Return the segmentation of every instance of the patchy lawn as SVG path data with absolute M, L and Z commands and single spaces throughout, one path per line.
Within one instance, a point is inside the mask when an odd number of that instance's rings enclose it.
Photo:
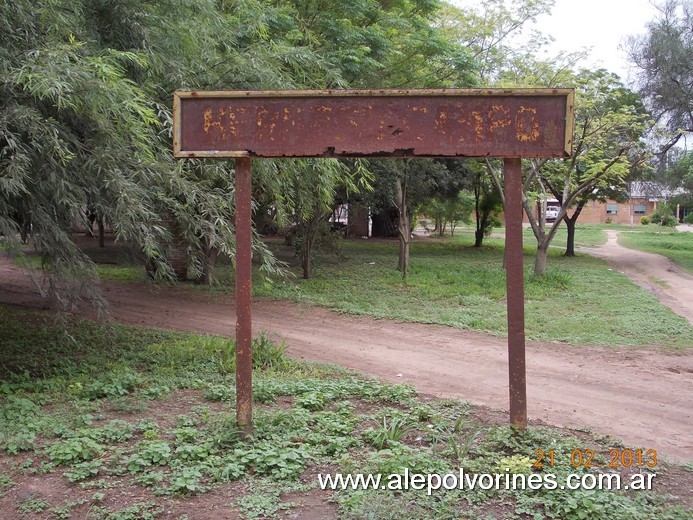
M 506 426 L 506 414 L 456 401 L 417 394 L 410 386 L 385 384 L 332 366 L 302 363 L 286 359 L 282 348 L 261 336 L 255 341 L 254 366 L 255 431 L 252 437 L 242 437 L 235 423 L 234 346 L 228 339 L 166 332 L 71 319 L 55 322 L 52 315 L 0 307 L 0 438 L 0 509 L 3 519 L 22 518 L 136 519 L 161 518 L 350 518 L 547 518 L 662 519 L 691 518 L 692 467 L 668 464 L 649 451 L 625 447 L 616 439 L 597 437 L 588 432 L 534 425 L 522 432 Z M 317 475 L 345 473 L 403 474 L 458 475 L 461 467 L 467 476 L 465 489 L 412 490 L 320 490 Z M 559 489 L 572 473 L 589 484 L 602 473 L 614 473 L 631 482 L 652 477 L 654 491 Z M 483 479 L 469 490 L 473 474 L 498 474 L 500 480 L 556 479 L 556 489 L 521 490 L 489 489 Z

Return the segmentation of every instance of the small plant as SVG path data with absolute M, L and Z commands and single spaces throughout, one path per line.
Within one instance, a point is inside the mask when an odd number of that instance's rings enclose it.
M 364 438 L 375 447 L 380 450 L 390 447 L 394 444 L 397 444 L 405 435 L 411 431 L 411 427 L 406 422 L 403 418 L 396 417 L 390 420 L 389 425 L 387 419 L 383 417 L 383 424 L 381 428 L 375 429 L 369 429 L 364 432 Z
M 164 478 L 164 474 L 162 472 L 148 471 L 136 476 L 135 480 L 138 484 L 149 487 L 152 487 L 159 484 Z
M 114 397 L 110 399 L 110 409 L 115 412 L 126 414 L 135 414 L 147 412 L 148 405 L 144 400 L 135 398 L 132 396 L 124 396 Z
M 96 520 L 154 520 L 165 511 L 161 506 L 151 502 L 139 503 L 114 511 L 110 511 L 104 507 L 98 506 L 93 506 L 90 510 L 89 518 L 93 518 Z
M 30 493 L 23 501 L 19 502 L 17 506 L 17 510 L 22 513 L 40 513 L 47 509 L 51 505 L 48 501 L 39 494 Z
M 106 443 L 113 443 L 124 442 L 132 437 L 135 427 L 131 424 L 122 420 L 113 420 L 101 428 L 86 430 L 83 434 L 99 442 Z
M 0 473 L 0 497 L 4 496 L 4 492 L 3 490 L 7 489 L 15 485 L 15 483 L 8 475 L 4 473 Z
M 98 399 L 106 397 L 115 397 L 127 395 L 143 382 L 140 375 L 129 369 L 122 369 L 118 371 L 108 372 L 95 381 L 87 385 L 84 391 L 84 396 L 89 399 Z
M 46 451 L 52 463 L 59 465 L 73 465 L 80 462 L 91 460 L 99 456 L 103 453 L 103 446 L 92 439 L 88 437 L 77 437 L 57 442 L 49 446 Z
M 285 353 L 286 346 L 284 341 L 278 345 L 268 337 L 266 332 L 262 332 L 258 337 L 253 340 L 252 351 L 252 360 L 253 368 L 258 369 L 274 369 L 283 368 L 288 363 Z
M 36 438 L 36 432 L 30 431 L 21 431 L 5 438 L 1 433 L 0 436 L 0 443 L 9 454 L 16 455 L 23 451 L 29 451 L 35 448 L 34 447 Z
M 167 442 L 163 441 L 150 440 L 146 440 L 138 443 L 135 447 L 135 452 L 123 461 L 128 470 L 132 472 L 138 472 L 149 466 L 156 465 L 164 465 L 168 463 L 172 457 L 172 452 L 170 447 Z
M 204 443 L 200 444 L 183 444 L 177 447 L 175 451 L 175 454 L 178 459 L 185 461 L 201 461 L 207 459 L 210 454 L 210 446 Z
M 533 462 L 528 456 L 514 455 L 513 456 L 501 458 L 497 470 L 498 473 L 502 474 L 507 471 L 511 474 L 531 474 Z
M 92 460 L 90 461 L 86 461 L 75 464 L 72 468 L 64 473 L 64 476 L 71 482 L 78 482 L 98 475 L 101 468 L 101 460 Z
M 290 445 L 279 445 L 271 441 L 263 441 L 249 449 L 238 448 L 233 451 L 237 461 L 247 468 L 253 468 L 257 474 L 270 476 L 279 479 L 285 479 L 296 478 L 303 470 L 311 457 L 306 447 L 301 445 L 296 446 Z
M 204 396 L 207 400 L 223 402 L 231 401 L 235 400 L 236 395 L 235 390 L 231 385 L 211 385 L 205 393 Z
M 324 409 L 328 401 L 327 397 L 325 394 L 317 392 L 310 392 L 299 396 L 296 400 L 296 406 L 306 409 L 310 411 L 318 411 Z
M 453 435 L 450 440 L 451 456 L 457 461 L 461 461 L 465 458 L 471 447 L 480 435 L 482 430 L 479 428 L 468 434 L 461 443 L 458 438 Z
M 166 397 L 170 395 L 172 391 L 171 387 L 167 385 L 161 385 L 158 384 L 149 386 L 140 392 L 142 396 L 148 399 L 160 399 Z
M 203 491 L 207 488 L 200 484 L 200 479 L 203 477 L 201 471 L 195 467 L 184 467 L 172 475 L 170 485 L 167 489 L 167 492 L 174 494 L 189 494 Z
M 64 519 L 66 520 L 72 517 L 72 509 L 76 506 L 85 504 L 87 502 L 86 498 L 73 501 L 69 500 L 65 502 L 62 506 L 52 508 L 50 511 L 54 518 L 59 519 Z
M 649 225 L 650 223 L 650 217 L 648 216 L 642 216 L 640 219 L 640 223 L 643 225 Z

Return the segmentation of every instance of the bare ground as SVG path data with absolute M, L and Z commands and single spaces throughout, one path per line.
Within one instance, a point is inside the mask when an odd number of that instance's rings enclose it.
M 676 461 L 690 461 L 693 445 L 693 353 L 671 353 L 654 350 L 625 348 L 613 349 L 528 342 L 527 350 L 528 407 L 530 418 L 561 426 L 578 427 L 617 437 L 634 446 L 658 450 L 661 456 Z M 507 409 L 508 397 L 507 343 L 505 339 L 443 326 L 415 324 L 348 316 L 324 309 L 286 302 L 255 299 L 253 307 L 253 332 L 269 331 L 274 338 L 287 341 L 289 355 L 312 361 L 330 362 L 377 376 L 389 381 L 411 383 L 421 392 L 447 396 L 500 409 Z M 104 291 L 116 320 L 140 325 L 231 336 L 235 329 L 235 312 L 232 297 L 214 297 L 184 288 L 157 288 L 144 285 L 105 285 Z M 3 259 L 0 263 L 0 302 L 39 309 L 45 304 L 22 271 Z M 606 254 L 613 245 L 611 240 L 598 254 Z
M 631 249 L 621 246 L 618 242 L 618 232 L 614 230 L 607 230 L 608 240 L 605 245 L 595 248 L 582 248 L 585 252 L 604 259 L 614 268 L 624 273 L 632 281 L 645 290 L 653 294 L 664 304 L 693 324 L 693 277 L 682 270 L 667 258 L 661 255 Z

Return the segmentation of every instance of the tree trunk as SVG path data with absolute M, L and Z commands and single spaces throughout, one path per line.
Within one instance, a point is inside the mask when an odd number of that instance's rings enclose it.
M 408 276 L 409 252 L 409 245 L 411 234 L 410 220 L 406 202 L 406 179 L 403 183 L 401 179 L 396 179 L 396 195 L 397 197 L 396 204 L 398 211 L 398 229 L 400 246 L 399 255 L 399 269 L 402 273 L 403 280 Z
M 216 247 L 210 247 L 204 238 L 202 241 L 202 249 L 203 257 L 202 270 L 198 278 L 197 283 L 205 285 L 211 285 L 213 278 L 216 261 L 218 257 L 219 251 Z
M 547 262 L 548 252 L 548 247 L 551 241 L 545 239 L 538 243 L 536 257 L 535 256 L 534 275 L 537 276 L 541 276 L 544 274 Z
M 301 263 L 304 279 L 308 279 L 312 277 L 312 254 L 314 241 L 320 219 L 320 216 L 311 219 L 304 224 L 304 232 L 301 255 Z
M 103 216 L 99 215 L 97 218 L 98 234 L 98 246 L 101 248 L 105 247 L 105 229 L 104 220 Z
M 566 250 L 563 256 L 570 257 L 575 257 L 575 228 L 576 220 L 572 218 L 570 219 L 564 219 L 567 229 L 567 241 Z
M 475 240 L 474 247 L 478 247 L 478 248 L 482 247 L 482 245 L 484 237 L 484 230 L 479 228 L 478 224 L 477 223 L 477 228 L 475 232 Z
M 409 241 L 404 241 L 400 240 L 399 263 L 399 269 L 402 273 L 403 278 L 406 279 L 408 275 L 409 253 Z
M 480 204 L 481 194 L 481 190 L 479 186 L 475 185 L 474 187 L 475 207 L 475 222 L 476 226 L 475 235 L 475 240 L 474 247 L 480 248 L 482 246 L 484 235 L 484 228 L 482 220 L 483 218 L 481 214 Z
M 575 257 L 575 233 L 576 223 L 581 212 L 585 205 L 585 201 L 578 204 L 572 217 L 563 219 L 566 224 L 567 230 L 567 241 L 566 250 L 563 256 L 570 257 Z

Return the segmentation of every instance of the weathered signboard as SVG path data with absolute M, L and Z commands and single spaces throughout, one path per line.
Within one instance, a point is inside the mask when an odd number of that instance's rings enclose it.
M 494 157 L 504 159 L 506 236 L 506 271 L 508 330 L 510 419 L 515 426 L 523 427 L 527 424 L 522 227 L 522 183 L 521 158 L 543 157 L 558 158 L 571 156 L 573 121 L 573 89 L 470 90 L 440 89 L 433 90 L 233 91 L 181 91 L 174 94 L 174 154 L 176 158 L 235 157 L 236 254 L 236 412 L 239 425 L 249 434 L 252 430 L 251 242 L 252 232 L 251 195 L 251 159 L 255 157 Z
M 175 93 L 174 102 L 175 133 L 174 138 L 175 157 L 337 157 L 371 156 L 376 157 L 565 157 L 570 154 L 572 121 L 573 90 L 569 89 L 531 89 L 497 90 L 438 89 L 434 90 L 344 90 L 318 91 L 183 91 Z

